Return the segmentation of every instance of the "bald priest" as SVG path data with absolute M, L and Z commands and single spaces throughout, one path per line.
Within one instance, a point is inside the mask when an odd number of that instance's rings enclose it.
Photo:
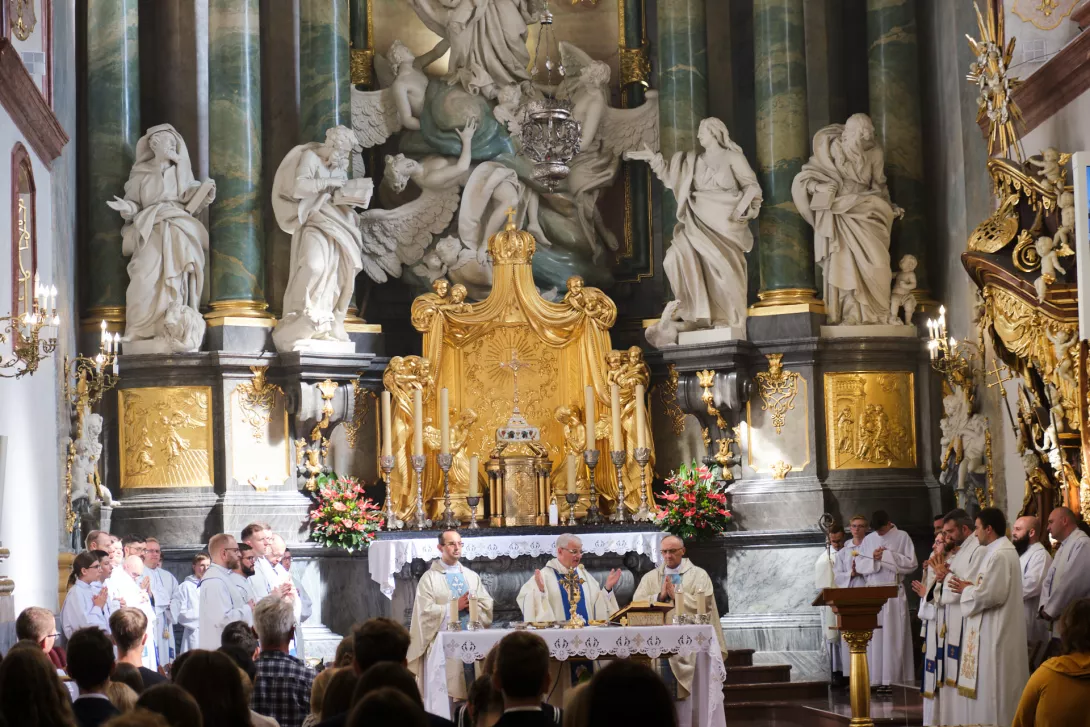
M 718 637 L 720 649 L 725 660 L 727 651 L 714 598 L 712 581 L 705 570 L 694 565 L 685 557 L 686 551 L 683 541 L 677 536 L 669 535 L 661 541 L 660 548 L 663 564 L 643 576 L 633 596 L 633 601 L 656 601 L 664 603 L 679 603 L 678 593 L 684 600 L 684 611 L 690 615 L 698 612 L 698 599 L 704 597 L 711 623 Z M 696 653 L 685 656 L 675 655 L 667 658 L 668 671 L 663 671 L 662 675 L 674 697 L 679 727 L 693 727 L 691 695 L 697 657 Z M 674 614 L 673 610 L 667 617 L 668 623 Z
M 424 670 L 427 657 L 439 632 L 448 628 L 456 608 L 460 629 L 468 629 L 471 598 L 475 598 L 478 612 L 477 619 L 485 629 L 492 624 L 493 600 L 478 575 L 460 563 L 463 545 L 457 530 L 444 530 L 438 536 L 439 559 L 434 561 L 418 583 L 410 624 L 410 646 L 406 657 L 409 669 L 415 674 L 423 692 Z M 446 665 L 448 693 L 455 700 L 467 700 L 468 681 L 473 682 L 459 659 L 447 659 Z

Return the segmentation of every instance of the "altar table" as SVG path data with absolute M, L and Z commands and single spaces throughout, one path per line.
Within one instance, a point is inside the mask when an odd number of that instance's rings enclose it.
M 692 690 L 693 712 L 696 723 L 704 727 L 725 727 L 723 687 L 726 671 L 715 630 L 719 624 L 709 625 L 621 627 L 587 627 L 579 629 L 545 629 L 531 631 L 545 639 L 552 658 L 563 661 L 575 656 L 593 660 L 608 656 L 623 658 L 638 655 L 654 658 L 676 654 L 698 654 Z M 512 630 L 497 628 L 477 631 L 440 632 L 426 663 L 423 696 L 426 712 L 450 718 L 450 710 L 446 676 L 446 659 L 458 659 L 467 664 L 484 659 L 490 649 Z
M 368 550 L 368 564 L 370 575 L 387 598 L 392 599 L 395 587 L 395 575 L 407 563 L 415 559 L 429 561 L 439 557 L 436 533 L 416 538 L 379 539 L 371 543 Z M 486 558 L 555 555 L 557 539 L 561 533 L 490 536 L 473 536 L 463 531 L 463 561 Z M 623 555 L 631 552 L 646 555 L 658 566 L 660 559 L 659 546 L 666 533 L 655 531 L 617 531 L 619 532 L 578 533 L 584 552 L 599 556 L 611 553 Z

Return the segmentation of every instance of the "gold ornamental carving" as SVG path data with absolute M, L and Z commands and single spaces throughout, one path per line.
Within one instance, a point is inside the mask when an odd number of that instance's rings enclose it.
M 119 391 L 120 447 L 120 487 L 125 488 L 154 487 L 211 487 L 213 483 L 213 434 L 210 417 L 211 387 L 153 387 L 138 389 L 123 389 Z
M 266 438 L 274 404 L 278 395 L 283 396 L 283 391 L 279 386 L 268 381 L 266 377 L 269 366 L 251 366 L 252 377 L 250 381 L 243 382 L 236 387 L 238 402 L 244 421 L 249 425 L 253 439 L 257 441 L 262 441 Z
M 793 467 L 792 465 L 781 460 L 774 463 L 771 468 L 772 474 L 774 480 L 785 480 L 787 475 L 792 471 Z
M 701 400 L 705 405 L 707 414 L 715 417 L 717 426 L 721 430 L 725 430 L 728 425 L 718 408 L 714 404 L 714 394 L 713 390 L 716 372 L 713 370 L 703 370 L 696 373 L 699 385 L 702 389 Z
M 619 48 L 620 74 L 620 83 L 622 88 L 633 83 L 637 83 L 647 86 L 650 78 L 651 66 L 646 44 L 637 48 L 627 48 L 623 46 Z
M 374 50 L 371 48 L 351 48 L 350 53 L 350 69 L 351 83 L 354 85 L 361 85 L 370 86 L 373 81 L 373 75 L 372 71 L 374 58 Z
M 1072 12 L 1080 0 L 1014 0 L 1010 11 L 1024 21 L 1030 23 L 1038 29 L 1047 31 L 1056 29 Z
M 677 394 L 679 383 L 679 376 L 675 364 L 669 364 L 666 379 L 657 387 L 658 395 L 664 413 L 669 421 L 672 433 L 676 436 L 680 436 L 684 433 L 686 416 L 677 401 Z
M 1008 204 L 1011 196 L 1023 195 L 1032 210 L 1049 212 L 1058 209 L 1058 201 L 1057 188 L 1045 179 L 1024 171 L 1021 165 L 1008 160 L 998 158 L 987 161 L 987 169 L 992 179 L 996 194 L 1000 196 L 1001 204 Z M 1066 184 L 1066 171 L 1064 167 L 1071 157 L 1071 153 L 1060 153 L 1058 161 L 1061 170 L 1060 180 L 1064 185 L 1065 191 L 1073 191 L 1072 187 Z M 1014 200 L 1012 204 L 1016 204 L 1018 200 Z
M 377 405 L 377 396 L 375 392 L 360 385 L 359 380 L 352 384 L 353 388 L 354 404 L 352 421 L 342 424 L 346 442 L 351 449 L 356 449 L 358 442 L 358 436 L 368 412 L 373 410 Z
M 19 41 L 27 41 L 34 30 L 37 22 L 35 10 L 35 0 L 10 0 L 9 6 L 11 16 L 10 23 L 11 31 Z
M 967 37 L 975 59 L 971 64 L 967 80 L 978 88 L 978 122 L 988 119 L 988 156 L 1008 156 L 1012 150 L 1019 161 L 1023 156 L 1018 131 L 1025 126 L 1020 110 L 1011 95 L 1022 82 L 1010 74 L 1011 65 L 1015 46 L 1014 37 L 1008 43 L 1005 37 L 1004 9 L 1000 7 L 997 13 L 995 3 L 988 1 L 985 16 L 981 15 L 979 7 L 975 5 L 980 40 Z
M 798 372 L 784 371 L 782 364 L 783 354 L 766 354 L 770 370 L 757 373 L 755 377 L 759 394 L 763 403 L 763 409 L 772 412 L 772 424 L 777 434 L 782 434 L 782 430 L 786 423 L 787 412 L 794 409 L 794 400 L 798 392 L 798 383 L 802 376 Z
M 1019 226 L 1019 220 L 1016 207 L 1020 199 L 1019 193 L 1007 194 L 994 213 L 978 225 L 969 238 L 968 245 L 968 250 L 989 253 L 998 252 L 1012 240 L 1018 232 Z
M 914 468 L 917 462 L 916 451 L 914 376 L 912 372 L 869 371 L 825 373 L 824 380 L 828 461 L 830 470 L 843 469 Z
M 609 330 L 616 321 L 616 305 L 600 290 L 584 285 L 580 277 L 569 278 L 567 295 L 555 303 L 542 299 L 534 283 L 531 261 L 536 244 L 532 235 L 516 228 L 512 214 L 504 229 L 489 240 L 488 248 L 494 262 L 493 286 L 486 300 L 470 303 L 444 280 L 435 281 L 434 292 L 419 296 L 411 307 L 411 323 L 423 334 L 422 357 L 392 358 L 382 380 L 394 399 L 392 444 L 395 463 L 391 486 L 393 506 L 403 520 L 413 513 L 416 492 L 409 463 L 412 434 L 411 389 L 423 389 L 424 419 L 438 422 L 438 389 L 448 388 L 451 409 L 457 412 L 475 411 L 477 419 L 466 423 L 465 457 L 478 456 L 482 469 L 496 446 L 496 431 L 505 426 L 511 414 L 515 382 L 512 370 L 499 366 L 515 357 L 528 365 L 518 371 L 519 407 L 522 416 L 540 431 L 540 444 L 557 473 L 565 445 L 564 426 L 553 416 L 560 407 L 578 408 L 584 400 L 584 386 L 593 386 L 598 420 L 609 417 L 611 379 L 621 388 L 624 447 L 635 449 L 635 384 L 649 384 L 647 368 L 640 351 L 612 351 Z M 441 473 L 434 453 L 428 453 L 423 476 L 423 495 L 432 516 L 436 516 L 442 493 Z M 603 509 L 610 510 L 615 504 L 618 491 L 615 468 L 598 466 L 596 479 Z M 622 469 L 628 506 L 635 511 L 639 504 L 639 467 Z M 452 501 L 464 500 L 469 483 L 452 469 L 450 483 Z M 607 427 L 596 446 L 603 453 L 611 450 Z M 558 483 L 555 475 L 550 480 L 555 491 Z

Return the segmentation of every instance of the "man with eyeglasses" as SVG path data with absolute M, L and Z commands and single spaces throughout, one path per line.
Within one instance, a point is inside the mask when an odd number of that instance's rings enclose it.
M 483 628 L 488 628 L 492 624 L 493 600 L 478 575 L 460 563 L 463 545 L 460 535 L 456 530 L 447 530 L 439 533 L 437 546 L 440 557 L 432 562 L 418 584 L 410 622 L 410 646 L 406 657 L 408 667 L 417 677 L 418 683 L 424 683 L 424 666 L 437 634 L 447 628 L 453 608 L 457 608 L 457 617 L 462 629 L 468 628 L 470 615 L 470 597 L 477 598 L 478 620 Z M 465 669 L 459 659 L 447 659 L 447 683 L 449 696 L 456 701 L 466 701 L 468 688 L 475 676 L 472 664 Z M 451 606 L 456 598 L 457 606 Z
M 171 604 L 178 586 L 177 579 L 168 571 L 162 567 L 162 555 L 160 542 L 154 538 L 147 538 L 145 544 L 145 574 L 149 579 L 156 620 L 154 647 L 160 667 L 164 667 L 174 661 L 176 649 L 173 627 L 174 619 L 171 610 Z
M 231 581 L 230 572 L 237 567 L 240 556 L 240 550 L 234 536 L 224 533 L 213 536 L 208 545 L 211 562 L 199 585 L 199 611 L 198 646 L 202 649 L 213 651 L 219 648 L 224 627 L 230 622 L 241 620 L 252 625 L 252 610 L 254 603 L 245 601 L 237 588 Z
M 38 607 L 29 607 L 20 613 L 15 622 L 16 637 L 21 641 L 31 641 L 37 644 L 50 660 L 68 691 L 73 701 L 78 695 L 78 689 L 72 681 L 68 679 L 65 669 L 66 663 L 64 652 L 55 646 L 56 640 L 60 635 L 57 631 L 55 616 L 49 609 Z
M 557 538 L 557 557 L 550 560 L 543 569 L 536 570 L 533 577 L 525 583 L 516 599 L 526 622 L 567 622 L 572 615 L 567 592 L 563 586 L 562 580 L 572 569 L 579 574 L 581 597 L 575 611 L 587 622 L 607 620 L 619 607 L 613 590 L 621 578 L 621 569 L 610 570 L 603 587 L 592 577 L 581 564 L 583 553 L 581 540 L 573 534 L 563 534 Z M 563 706 L 565 693 L 585 678 L 593 669 L 593 662 L 570 660 L 564 664 L 550 661 L 550 678 L 554 687 L 550 690 L 549 703 L 558 706 Z M 570 675 L 570 679 L 560 677 Z
M 658 567 L 643 576 L 633 596 L 633 601 L 643 601 L 680 604 L 683 598 L 685 612 L 689 614 L 697 613 L 699 599 L 704 599 L 710 623 L 714 626 L 721 651 L 725 658 L 727 650 L 723 636 L 713 592 L 713 583 L 705 570 L 694 565 L 685 556 L 686 552 L 683 541 L 677 536 L 669 535 L 662 539 L 660 546 L 662 562 Z M 693 723 L 692 704 L 692 692 L 696 658 L 694 654 L 686 656 L 677 655 L 657 660 L 658 669 L 674 699 L 679 727 L 691 727 Z

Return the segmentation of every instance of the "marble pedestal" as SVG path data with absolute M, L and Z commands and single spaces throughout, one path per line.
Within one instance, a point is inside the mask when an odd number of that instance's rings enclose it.
M 728 327 L 683 331 L 678 334 L 678 345 L 685 346 L 699 344 L 724 342 L 734 340 L 744 340 L 746 336 L 746 329 L 744 324 L 738 327 Z

